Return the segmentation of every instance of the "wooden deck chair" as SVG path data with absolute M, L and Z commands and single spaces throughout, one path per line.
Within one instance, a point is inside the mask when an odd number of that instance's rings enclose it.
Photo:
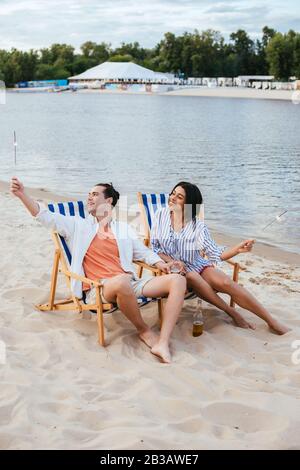
M 70 265 L 71 267 L 72 256 L 70 248 L 64 237 L 53 231 L 52 236 L 55 247 L 54 259 L 51 278 L 49 303 L 36 305 L 36 308 L 42 311 L 64 311 L 73 310 L 77 312 L 90 311 L 97 314 L 98 334 L 98 340 L 101 346 L 105 346 L 103 313 L 110 313 L 118 308 L 115 304 L 103 303 L 101 297 L 103 285 L 100 281 L 95 281 L 71 272 Z M 71 293 L 71 278 L 79 280 L 87 284 L 96 289 L 96 304 L 86 304 L 83 299 L 79 299 Z M 62 203 L 48 204 L 48 209 L 52 212 L 57 212 L 63 215 L 86 217 L 83 201 L 76 202 L 66 202 Z M 64 274 L 71 296 L 65 300 L 55 301 L 58 273 Z M 156 275 L 161 275 L 160 270 L 141 262 L 135 261 L 140 270 L 141 267 L 151 270 Z M 143 306 L 153 300 L 142 297 L 138 299 L 139 306 Z M 159 315 L 161 318 L 162 300 L 157 298 Z
M 138 202 L 142 218 L 144 229 L 144 242 L 146 246 L 150 246 L 150 233 L 152 225 L 155 212 L 159 209 L 167 206 L 168 202 L 169 194 L 167 193 L 155 194 L 147 194 L 139 192 L 137 194 Z M 236 282 L 238 282 L 239 274 L 239 270 L 242 269 L 239 263 L 229 260 L 225 261 L 230 264 L 233 268 L 233 272 L 232 279 Z M 201 204 L 199 218 L 204 221 L 204 206 Z M 140 278 L 142 275 L 143 269 L 144 268 L 140 267 L 138 274 Z M 230 306 L 234 307 L 235 304 L 231 296 Z

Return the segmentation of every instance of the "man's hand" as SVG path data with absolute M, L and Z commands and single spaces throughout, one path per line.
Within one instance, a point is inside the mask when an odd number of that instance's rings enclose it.
M 239 253 L 250 252 L 252 249 L 255 242 L 255 240 L 253 239 L 243 240 L 238 246 L 238 248 L 237 252 Z
M 186 267 L 184 263 L 182 261 L 176 260 L 178 261 L 173 261 L 171 268 L 171 272 L 176 272 L 172 270 L 174 269 L 179 271 L 179 273 L 185 275 L 187 271 L 186 272 Z
M 155 263 L 155 265 L 154 266 L 159 269 L 166 274 L 170 274 L 171 272 L 171 267 L 173 263 L 174 262 L 165 263 L 167 262 L 162 261 Z
M 10 190 L 11 194 L 19 198 L 24 195 L 24 186 L 21 181 L 19 181 L 17 177 L 13 177 L 11 180 L 10 185 Z
M 39 212 L 40 208 L 38 203 L 25 193 L 24 186 L 21 181 L 19 181 L 17 177 L 13 177 L 11 180 L 10 185 L 10 190 L 11 194 L 19 198 L 21 201 L 31 214 L 31 215 L 35 217 Z

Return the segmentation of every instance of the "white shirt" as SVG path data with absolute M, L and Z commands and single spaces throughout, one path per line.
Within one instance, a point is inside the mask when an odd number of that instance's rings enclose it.
M 83 260 L 87 251 L 99 228 L 99 224 L 91 217 L 84 219 L 78 216 L 65 216 L 58 213 L 52 213 L 43 205 L 39 203 L 40 209 L 35 218 L 43 225 L 56 231 L 65 238 L 72 255 L 72 260 L 70 270 L 78 275 L 85 276 L 83 268 Z M 119 221 L 113 220 L 110 225 L 118 246 L 121 266 L 124 271 L 130 273 L 135 277 L 135 269 L 133 264 L 133 260 L 139 260 L 151 265 L 163 260 L 160 257 L 148 248 L 139 240 L 137 234 L 127 223 Z M 82 282 L 75 279 L 71 279 L 71 289 L 76 297 L 82 298 Z

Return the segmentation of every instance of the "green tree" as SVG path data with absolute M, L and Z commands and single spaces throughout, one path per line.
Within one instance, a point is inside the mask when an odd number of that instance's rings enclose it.
M 131 56 L 137 64 L 138 63 L 142 63 L 149 55 L 148 51 L 146 49 L 142 48 L 138 42 L 131 43 L 127 43 L 127 44 L 123 42 L 120 47 L 117 48 L 110 53 L 114 56 L 116 55 L 125 56 Z
M 297 33 L 294 39 L 294 43 L 293 60 L 293 69 L 292 74 L 296 76 L 297 79 L 300 79 L 300 34 L 298 33 Z
M 231 34 L 230 38 L 233 42 L 233 49 L 237 57 L 237 69 L 238 75 L 242 75 L 255 74 L 255 48 L 253 40 L 251 40 L 246 31 L 240 29 L 236 32 Z
M 110 53 L 111 53 L 110 44 L 105 43 L 103 42 L 99 44 L 96 43 L 91 41 L 87 41 L 80 47 L 82 54 L 84 58 L 89 60 L 89 67 L 95 66 L 100 64 L 108 60 Z
M 269 42 L 266 48 L 266 56 L 269 67 L 270 73 L 275 76 L 276 79 L 281 80 L 288 80 L 291 75 L 293 71 L 294 53 L 294 49 L 293 44 L 294 36 L 291 34 L 286 34 L 276 33 Z
M 109 62 L 134 62 L 134 60 L 132 56 L 128 54 L 125 55 L 117 54 L 109 57 Z

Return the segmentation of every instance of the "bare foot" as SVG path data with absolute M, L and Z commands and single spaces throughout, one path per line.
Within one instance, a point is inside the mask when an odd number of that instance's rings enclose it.
M 237 326 L 241 328 L 254 330 L 256 329 L 256 325 L 255 324 L 244 319 L 239 313 L 235 312 L 235 314 L 232 318 L 236 325 Z
M 156 346 L 152 347 L 151 352 L 151 353 L 155 355 L 164 363 L 171 363 L 171 355 L 168 346 L 165 346 L 157 344 Z
M 150 328 L 139 334 L 139 336 L 140 340 L 144 342 L 149 348 L 151 348 L 156 344 L 158 343 L 159 339 L 159 338 Z
M 279 335 L 283 335 L 290 331 L 291 331 L 291 329 L 283 325 L 276 320 L 274 318 L 268 325 L 272 332 L 273 332 Z

